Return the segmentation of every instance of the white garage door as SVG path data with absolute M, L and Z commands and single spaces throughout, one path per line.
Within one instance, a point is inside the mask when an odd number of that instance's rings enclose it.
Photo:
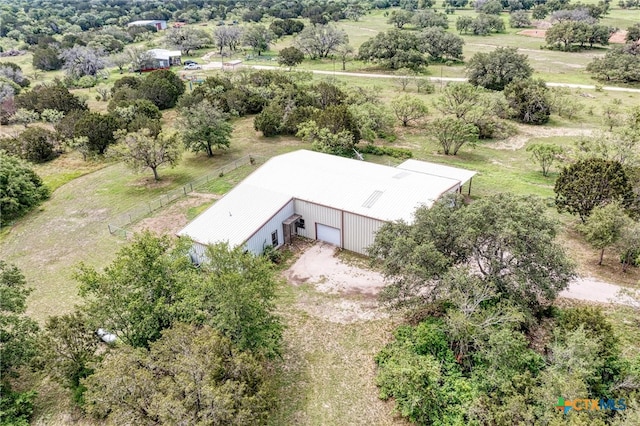
M 341 245 L 341 236 L 340 229 L 317 223 L 317 233 L 316 238 L 319 240 L 324 241 L 333 245 L 340 247 Z

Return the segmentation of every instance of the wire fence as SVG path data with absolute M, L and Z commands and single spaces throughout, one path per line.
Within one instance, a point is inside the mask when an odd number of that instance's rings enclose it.
M 194 191 L 208 183 L 221 178 L 226 174 L 243 166 L 248 165 L 263 164 L 267 157 L 248 155 L 228 163 L 223 166 L 216 169 L 211 173 L 190 182 L 179 188 L 169 191 L 158 198 L 137 206 L 113 218 L 108 225 L 110 234 L 125 238 L 131 237 L 134 233 L 126 229 L 126 227 L 148 216 L 152 213 L 172 203 L 177 200 L 185 197 L 190 193 Z

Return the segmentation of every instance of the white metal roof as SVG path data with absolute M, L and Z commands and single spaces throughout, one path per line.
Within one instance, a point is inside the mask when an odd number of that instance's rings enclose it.
M 150 49 L 152 50 L 147 51 L 152 54 L 154 58 L 159 59 L 169 60 L 172 57 L 180 57 L 181 55 L 181 51 L 179 50 L 156 49 Z
M 385 221 L 404 219 L 412 223 L 414 210 L 421 205 L 429 206 L 443 194 L 463 183 L 460 179 L 419 172 L 304 150 L 299 150 L 272 158 L 240 183 L 224 197 L 180 231 L 179 235 L 187 235 L 196 241 L 206 244 L 216 241 L 228 241 L 232 246 L 243 243 L 274 214 L 292 198 L 303 200 Z M 449 167 L 451 176 L 455 170 L 462 176 L 475 173 Z M 429 170 L 430 163 L 425 163 L 423 170 Z M 414 161 L 416 169 L 421 161 Z
M 243 243 L 289 201 L 292 197 L 279 192 L 275 192 L 248 184 L 241 183 L 195 219 L 179 232 L 178 235 L 188 236 L 195 241 L 206 245 L 218 242 L 228 242 L 230 246 L 234 247 Z
M 156 23 L 166 23 L 166 20 L 136 20 L 138 21 L 133 21 L 128 24 L 128 26 L 136 26 L 153 25 Z
M 463 184 L 469 181 L 477 172 L 434 163 L 409 159 L 397 166 L 397 168 L 420 173 L 452 179 L 459 181 Z

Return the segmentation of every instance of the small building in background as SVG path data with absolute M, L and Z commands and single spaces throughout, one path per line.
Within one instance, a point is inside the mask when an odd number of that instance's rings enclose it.
M 127 24 L 128 27 L 135 26 L 150 26 L 154 27 L 159 31 L 168 29 L 167 28 L 167 21 L 165 20 L 136 20 L 138 21 L 134 21 Z
M 234 59 L 236 60 L 231 60 L 223 62 L 222 65 L 222 69 L 224 70 L 228 70 L 232 71 L 242 66 L 243 61 L 239 59 Z
M 239 246 L 256 255 L 263 253 L 266 246 L 279 247 L 290 242 L 295 235 L 326 242 L 340 248 L 363 254 L 374 241 L 376 232 L 387 222 L 401 220 L 411 223 L 416 208 L 423 205 L 429 207 L 446 193 L 460 192 L 464 184 L 469 184 L 476 172 L 421 161 L 411 160 L 394 167 L 303 150 L 273 157 L 178 233 L 193 240 L 191 255 L 195 263 L 206 262 L 206 246 L 219 242 L 227 242 L 231 247 Z
M 177 66 L 181 65 L 181 51 L 177 50 L 157 49 L 153 49 L 148 51 L 150 58 L 148 62 L 141 71 L 143 72 L 156 70 L 161 69 L 168 69 L 172 66 Z

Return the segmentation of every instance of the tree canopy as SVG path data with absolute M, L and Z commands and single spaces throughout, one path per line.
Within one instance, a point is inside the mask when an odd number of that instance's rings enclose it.
M 181 157 L 180 141 L 176 134 L 167 134 L 161 133 L 157 135 L 153 135 L 149 129 L 144 128 L 131 133 L 122 130 L 117 136 L 118 143 L 109 148 L 108 154 L 123 161 L 135 170 L 139 170 L 148 168 L 152 170 L 155 181 L 159 180 L 157 168 L 164 164 L 175 166 Z
M 0 217 L 2 225 L 9 224 L 23 215 L 49 197 L 49 190 L 43 183 L 41 179 L 30 167 L 27 163 L 0 150 L 0 209 L 2 213 Z
M 19 368 L 30 362 L 37 352 L 36 341 L 38 329 L 38 324 L 32 319 L 24 315 L 26 308 L 26 299 L 32 290 L 27 285 L 23 274 L 17 267 L 0 260 L 0 407 L 0 420 L 1 424 L 26 426 L 33 409 L 33 401 L 37 393 L 30 391 L 13 392 L 11 384 L 18 374 Z
M 469 61 L 466 68 L 467 76 L 471 84 L 493 90 L 502 90 L 510 83 L 516 80 L 529 78 L 532 74 L 533 70 L 529 63 L 526 55 L 517 53 L 517 48 L 505 47 L 500 47 L 489 53 L 476 53 Z
M 266 424 L 269 412 L 274 403 L 272 374 L 259 356 L 238 350 L 229 339 L 209 326 L 200 327 L 177 324 L 163 332 L 161 338 L 150 345 L 150 349 L 123 348 L 108 354 L 97 372 L 84 381 L 88 389 L 86 394 L 87 410 L 94 415 L 107 418 L 111 422 L 118 424 L 133 422 L 140 425 L 169 424 L 196 424 L 257 425 Z
M 331 24 L 324 25 L 316 23 L 312 25 L 306 26 L 298 33 L 294 40 L 295 47 L 309 55 L 312 59 L 319 58 L 325 58 L 334 52 L 340 45 L 348 43 L 348 37 L 344 31 Z
M 180 126 L 182 131 L 181 136 L 185 146 L 195 152 L 205 151 L 210 158 L 214 155 L 214 150 L 223 149 L 229 147 L 232 130 L 232 125 L 228 122 L 229 116 L 218 108 L 210 104 L 208 100 L 203 101 L 189 108 L 180 110 Z
M 524 123 L 538 125 L 548 123 L 551 112 L 551 104 L 549 96 L 549 91 L 544 81 L 539 79 L 518 79 L 505 86 L 504 91 L 504 95 L 511 109 L 511 116 L 516 119 Z
M 399 69 L 404 68 L 417 69 L 427 65 L 427 59 L 420 45 L 420 41 L 417 35 L 397 29 L 393 29 L 385 32 L 381 32 L 371 39 L 364 42 L 359 49 L 358 56 L 360 60 L 377 62 L 389 69 Z
M 122 248 L 112 263 L 101 272 L 82 264 L 76 276 L 81 285 L 81 294 L 87 303 L 83 308 L 94 327 L 107 330 L 128 346 L 149 348 L 151 343 L 159 339 L 163 331 L 180 322 L 198 325 L 208 324 L 230 339 L 239 349 L 270 356 L 280 353 L 281 327 L 280 318 L 273 313 L 275 293 L 277 283 L 271 266 L 266 259 L 243 253 L 242 247 L 231 249 L 225 244 L 210 246 L 206 254 L 207 262 L 196 269 L 189 256 L 190 241 L 181 239 L 176 242 L 168 237 L 156 237 L 148 232 L 136 236 L 131 244 Z
M 573 267 L 560 245 L 555 242 L 556 223 L 545 215 L 542 203 L 534 199 L 520 197 L 509 194 L 501 194 L 487 197 L 467 205 L 459 198 L 447 197 L 435 203 L 430 209 L 423 207 L 416 210 L 414 223 L 395 222 L 384 225 L 377 234 L 374 244 L 368 249 L 375 262 L 381 266 L 384 274 L 390 281 L 383 291 L 384 298 L 394 306 L 412 305 L 436 297 L 442 278 L 453 268 L 472 266 L 482 280 L 495 286 L 500 295 L 528 311 L 535 311 L 552 302 L 573 276 Z
M 556 181 L 554 190 L 556 194 L 555 202 L 559 212 L 566 211 L 579 217 L 584 223 L 595 207 L 605 205 L 614 201 L 620 201 L 625 208 L 633 207 L 634 197 L 631 184 L 623 167 L 619 162 L 597 158 L 588 158 L 576 162 L 564 168 L 559 175 Z

